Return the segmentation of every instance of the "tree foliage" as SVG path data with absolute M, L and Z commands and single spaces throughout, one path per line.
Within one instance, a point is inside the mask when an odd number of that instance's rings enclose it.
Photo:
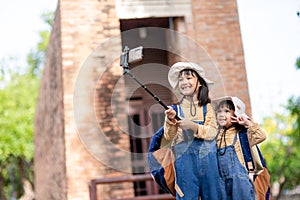
M 281 195 L 284 190 L 289 190 L 293 189 L 300 184 L 300 153 L 299 155 L 300 149 L 300 97 L 291 97 L 288 102 L 286 109 L 286 113 L 281 113 L 283 114 L 276 113 L 272 116 L 264 119 L 263 127 L 268 134 L 268 141 L 261 145 L 267 164 L 271 174 L 271 183 L 279 183 L 279 193 L 277 197 L 279 199 Z
M 33 154 L 34 150 L 33 135 L 34 114 L 36 105 L 40 78 L 40 71 L 42 70 L 44 63 L 50 34 L 50 30 L 45 30 L 40 32 L 40 41 L 37 45 L 36 48 L 31 50 L 27 57 L 27 66 L 18 66 L 15 59 L 6 60 L 2 58 L 0 69 L 1 73 L 0 78 L 0 148 L 0 200 L 15 199 L 21 196 L 23 192 L 23 181 L 29 181 L 33 186 Z M 53 13 L 47 13 L 42 16 L 44 21 L 50 25 L 53 20 Z
M 300 56 L 298 59 L 297 57 L 296 64 L 296 69 L 300 69 Z
M 300 164 L 298 161 L 300 157 L 297 153 L 300 148 L 293 139 L 295 137 L 294 132 L 292 128 L 292 121 L 294 121 L 293 117 L 276 114 L 275 118 L 269 118 L 264 121 L 264 127 L 267 132 L 270 133 L 268 137 L 268 142 L 262 145 L 262 147 L 267 164 L 272 176 L 272 183 L 276 182 L 280 183 L 280 192 L 284 189 L 291 189 L 295 187 L 299 182 L 300 172 L 298 169 L 300 168 Z
M 0 166 L 2 179 L 4 180 L 4 189 L 1 193 L 6 196 L 14 196 L 22 193 L 22 181 L 26 179 L 32 181 L 32 171 L 31 167 L 33 160 L 33 119 L 36 102 L 39 78 L 26 74 L 10 74 L 11 78 L 9 82 L 4 83 L 5 87 L 0 90 L 0 142 Z M 13 191 L 18 191 L 13 194 L 9 193 Z M 3 195 L 0 199 L 5 199 Z
M 267 142 L 262 143 L 261 147 L 269 169 L 271 174 L 271 183 L 279 183 L 279 189 L 277 199 L 279 199 L 281 195 L 284 190 L 291 190 L 300 184 L 300 153 L 299 155 L 300 149 L 300 96 L 294 96 L 289 99 L 286 107 L 285 108 L 285 113 L 275 113 L 271 116 L 264 119 L 263 127 L 268 134 L 268 138 Z M 296 61 L 295 65 L 296 69 L 300 69 L 300 56 Z
M 40 40 L 35 49 L 31 49 L 30 52 L 27 57 L 28 68 L 28 72 L 34 75 L 39 75 L 42 69 L 45 62 L 46 54 L 48 46 L 51 30 L 44 30 L 39 32 Z M 50 27 L 52 27 L 52 25 L 54 17 L 54 13 L 52 12 L 47 12 L 49 13 L 44 13 L 42 16 L 43 21 Z

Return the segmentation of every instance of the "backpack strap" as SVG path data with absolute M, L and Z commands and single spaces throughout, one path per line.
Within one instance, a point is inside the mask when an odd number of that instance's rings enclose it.
M 203 115 L 204 119 L 203 124 L 205 123 L 206 119 L 207 108 L 207 104 L 206 103 L 203 107 Z
M 267 166 L 261 152 L 258 146 L 256 144 L 256 147 L 260 160 L 262 164 L 262 166 L 267 168 Z
M 246 168 L 247 168 L 248 172 L 250 172 L 255 170 L 255 165 L 251 150 L 251 149 L 248 138 L 247 132 L 246 128 L 238 133 L 239 139 L 241 146 L 244 159 Z
M 175 111 L 177 115 L 178 113 L 178 106 L 173 104 L 171 106 Z

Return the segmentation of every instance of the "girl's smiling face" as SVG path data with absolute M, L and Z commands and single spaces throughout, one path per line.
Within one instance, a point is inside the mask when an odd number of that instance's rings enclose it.
M 228 105 L 227 104 L 223 104 L 220 106 L 219 107 L 217 111 L 217 121 L 220 126 L 227 128 L 231 126 L 232 125 L 233 125 L 231 117 L 234 116 L 234 110 L 230 109 Z
M 193 94 L 197 94 L 199 89 L 199 86 L 201 86 L 198 80 L 197 76 L 194 71 L 188 70 L 186 71 L 182 71 L 179 76 L 179 78 L 178 87 L 181 93 L 185 96 L 192 96 Z

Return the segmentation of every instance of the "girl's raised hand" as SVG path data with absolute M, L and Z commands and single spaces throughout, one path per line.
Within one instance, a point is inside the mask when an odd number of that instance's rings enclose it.
M 252 125 L 252 122 L 248 119 L 245 117 L 241 116 L 239 117 L 231 116 L 231 122 L 233 123 L 237 123 L 246 127 L 247 128 Z

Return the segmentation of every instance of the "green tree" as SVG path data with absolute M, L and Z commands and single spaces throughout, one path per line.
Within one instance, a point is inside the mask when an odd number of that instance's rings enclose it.
M 31 50 L 27 57 L 28 69 L 29 73 L 30 73 L 34 75 L 40 75 L 40 73 L 43 68 L 43 66 L 45 62 L 46 54 L 48 46 L 51 30 L 51 28 L 50 29 L 41 31 L 39 33 L 40 38 L 40 42 L 37 44 L 36 48 Z M 45 13 L 42 15 L 42 19 L 49 27 L 52 27 L 54 17 L 54 13 L 52 12 L 47 12 L 49 13 Z
M 10 74 L 11 78 L 0 91 L 0 137 L 1 142 L 0 145 L 0 165 L 2 185 L 3 185 L 1 194 L 6 196 L 17 197 L 22 193 L 22 180 L 29 180 L 32 182 L 33 141 L 33 118 L 37 95 L 39 79 L 37 77 L 26 74 Z M 2 195 L 1 199 L 6 199 Z
M 286 112 L 281 114 L 277 113 L 270 117 L 265 118 L 263 123 L 263 127 L 268 134 L 268 141 L 261 145 L 264 156 L 271 174 L 271 183 L 279 183 L 279 193 L 276 199 L 279 199 L 282 194 L 283 190 L 289 190 L 293 189 L 300 184 L 300 153 L 299 155 L 300 149 L 300 96 L 297 97 L 291 97 L 288 101 L 286 108 Z M 298 58 L 296 62 L 296 69 L 300 69 L 300 58 Z
M 22 195 L 23 191 L 23 184 L 26 179 L 33 186 L 33 128 L 34 116 L 40 79 L 40 72 L 44 65 L 46 52 L 50 34 L 50 28 L 49 30 L 40 31 L 40 41 L 35 49 L 31 50 L 27 57 L 27 66 L 17 66 L 13 59 L 7 60 L 2 59 L 0 66 L 1 73 L 0 76 L 0 146 L 0 200 L 12 199 L 16 199 Z M 42 18 L 49 26 L 53 20 L 53 13 L 47 13 L 42 16 Z
M 275 113 L 274 116 L 270 117 L 264 119 L 263 127 L 268 134 L 268 142 L 262 143 L 261 147 L 269 169 L 271 174 L 271 182 L 274 183 L 276 182 L 279 183 L 279 193 L 276 199 L 279 199 L 282 193 L 286 189 L 292 189 L 300 183 L 300 163 L 299 161 L 300 157 L 299 150 L 300 152 L 299 133 L 299 129 L 294 129 L 297 125 L 299 118 L 299 112 L 297 117 L 290 112 L 286 114 L 281 114 Z
M 296 60 L 296 64 L 294 65 L 296 65 L 296 69 L 300 69 L 300 57 Z

